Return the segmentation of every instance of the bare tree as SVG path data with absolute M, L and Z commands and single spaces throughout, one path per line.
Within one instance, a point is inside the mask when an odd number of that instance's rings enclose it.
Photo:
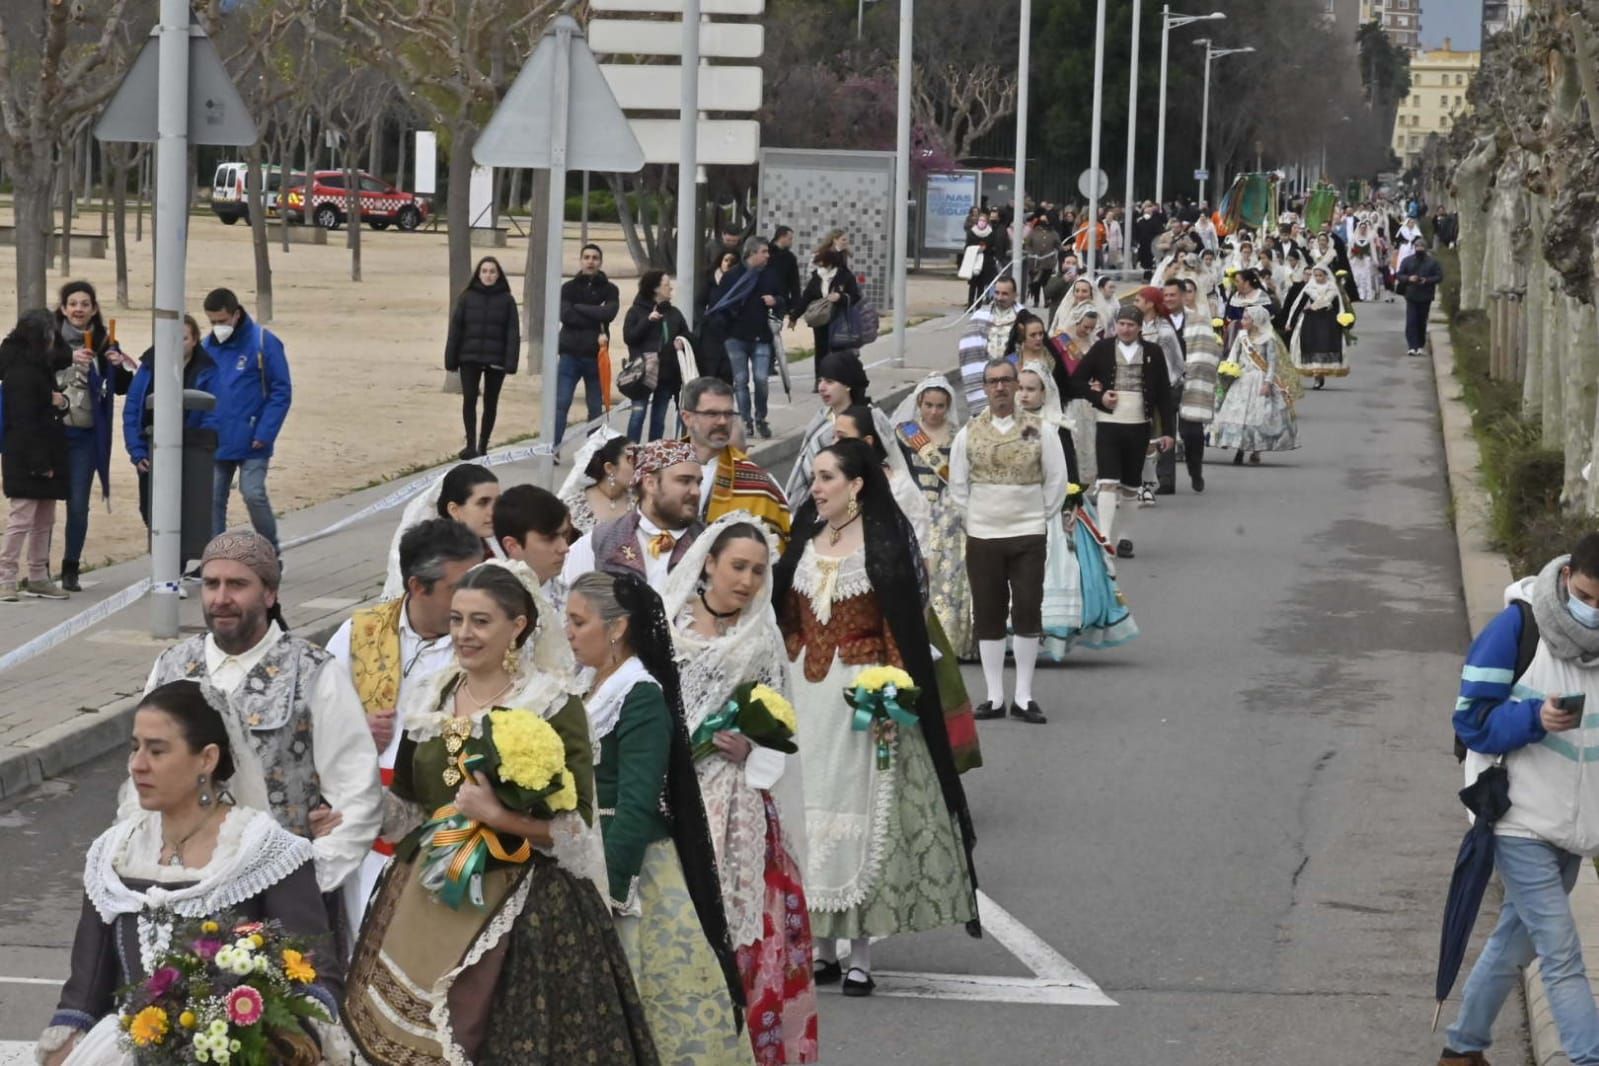
M 17 310 L 45 305 L 48 242 L 51 229 L 50 193 L 57 145 L 63 131 L 101 106 L 114 91 L 127 64 L 132 45 L 127 0 L 107 0 L 94 4 L 39 0 L 31 26 L 22 18 L 0 18 L 0 157 L 13 183 L 16 227 Z

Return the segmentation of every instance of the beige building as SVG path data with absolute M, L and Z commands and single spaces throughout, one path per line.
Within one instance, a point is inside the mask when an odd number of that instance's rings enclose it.
M 1411 78 L 1410 94 L 1398 107 L 1391 145 L 1405 167 L 1411 165 L 1430 134 L 1448 135 L 1455 122 L 1469 109 L 1466 99 L 1467 90 L 1479 67 L 1480 51 L 1453 51 L 1447 37 L 1441 49 L 1413 51 L 1410 64 Z
M 1379 22 L 1395 45 L 1413 52 L 1420 48 L 1421 0 L 1361 0 L 1360 22 L 1364 24 L 1374 21 Z

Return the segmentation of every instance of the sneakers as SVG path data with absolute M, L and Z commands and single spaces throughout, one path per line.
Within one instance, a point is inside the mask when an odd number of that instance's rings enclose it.
M 16 582 L 5 582 L 0 584 L 0 603 L 15 603 L 20 601 L 18 586 Z
M 771 439 L 773 434 L 768 422 L 765 420 L 757 420 L 755 427 L 757 435 L 762 439 Z
M 28 580 L 19 587 L 22 595 L 31 598 L 58 600 L 65 600 L 69 598 L 69 593 L 46 577 L 41 580 Z
M 1025 707 L 1013 703 L 1010 710 L 1010 717 L 1032 724 L 1045 724 L 1048 720 L 1036 701 L 1030 700 Z
M 1006 711 L 1003 704 L 997 706 L 988 700 L 974 708 L 974 718 L 978 720 L 990 720 L 1004 718 Z

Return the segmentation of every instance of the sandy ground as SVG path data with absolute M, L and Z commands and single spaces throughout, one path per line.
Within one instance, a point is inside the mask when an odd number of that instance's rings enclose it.
M 452 457 L 463 441 L 458 397 L 442 394 L 442 354 L 449 308 L 446 234 L 364 230 L 362 234 L 363 282 L 351 283 L 343 230 L 330 235 L 328 246 L 293 245 L 286 255 L 275 239 L 271 246 L 276 315 L 269 326 L 286 344 L 294 382 L 294 405 L 278 442 L 268 485 L 274 507 L 281 515 Z M 232 287 L 252 314 L 256 301 L 249 228 L 196 214 L 191 218 L 187 280 L 188 308 L 203 322 L 201 299 L 213 287 Z M 125 350 L 141 354 L 151 342 L 152 241 L 147 217 L 144 242 L 134 241 L 129 218 L 130 309 L 116 309 L 114 249 L 102 260 L 73 255 L 72 276 L 94 282 Z M 137 511 L 137 477 L 122 445 L 119 429 L 113 451 L 110 510 L 96 497 L 83 562 L 89 568 L 139 555 L 145 550 L 145 531 Z M 536 431 L 540 381 L 523 366 L 503 389 L 493 443 L 501 444 Z M 604 249 L 626 308 L 635 290 L 633 266 L 616 226 L 594 226 L 590 234 Z M 964 289 L 951 278 L 912 279 L 911 316 L 950 310 Z M 482 250 L 500 257 L 519 295 L 527 243 L 514 237 L 507 248 Z M 0 248 L 0 290 L 15 291 L 15 259 L 10 248 Z M 568 224 L 566 247 L 567 273 L 577 269 L 578 225 Z M 96 213 L 78 220 L 74 231 L 99 233 Z M 789 347 L 812 345 L 808 329 L 787 336 Z M 59 513 L 53 556 L 60 561 L 64 507 Z M 242 523 L 248 519 L 235 491 L 230 519 Z M 65 280 L 52 266 L 48 281 L 52 289 Z

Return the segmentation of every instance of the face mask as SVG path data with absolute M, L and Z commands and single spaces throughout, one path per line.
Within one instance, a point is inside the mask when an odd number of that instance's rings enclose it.
M 233 334 L 235 326 L 224 323 L 213 325 L 212 332 L 214 337 L 218 343 L 226 343 Z
M 1568 594 L 1566 606 L 1573 619 L 1585 628 L 1590 629 L 1599 629 L 1599 607 L 1592 606 L 1574 596 Z

